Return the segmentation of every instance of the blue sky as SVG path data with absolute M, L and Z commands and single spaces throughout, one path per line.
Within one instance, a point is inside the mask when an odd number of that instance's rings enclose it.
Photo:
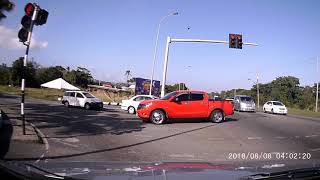
M 255 78 L 258 71 L 262 83 L 269 82 L 278 76 L 291 75 L 299 77 L 301 85 L 309 85 L 316 81 L 316 56 L 320 55 L 319 39 L 320 23 L 320 1 L 314 0 L 258 0 L 234 1 L 192 0 L 187 1 L 179 0 L 163 0 L 159 1 L 143 0 L 116 0 L 82 1 L 78 0 L 54 1 L 38 0 L 37 3 L 43 8 L 49 11 L 48 23 L 43 26 L 34 28 L 35 47 L 30 51 L 30 56 L 43 66 L 61 65 L 73 67 L 84 66 L 91 70 L 95 78 L 108 81 L 125 81 L 124 73 L 129 68 L 135 77 L 150 78 L 154 47 L 157 27 L 161 18 L 174 10 L 178 11 L 179 15 L 170 17 L 163 22 L 160 33 L 155 74 L 156 79 L 161 81 L 164 57 L 166 37 L 181 38 L 228 40 L 228 33 L 242 33 L 244 42 L 254 42 L 260 45 L 256 47 L 250 46 L 244 46 L 242 50 L 234 49 L 229 49 L 227 45 L 215 44 L 173 43 L 170 50 L 167 82 L 171 84 L 181 81 L 193 89 L 212 91 L 217 91 L 234 88 L 249 88 L 253 85 L 247 78 Z M 15 42 L 25 4 L 30 1 L 12 0 L 16 5 L 15 10 L 7 14 L 8 18 L 0 22 L 0 61 L 9 64 L 15 59 L 24 54 L 24 49 Z

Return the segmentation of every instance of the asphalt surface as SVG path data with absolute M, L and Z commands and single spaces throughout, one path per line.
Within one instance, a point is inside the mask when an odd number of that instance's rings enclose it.
M 162 125 L 156 125 L 149 123 L 144 123 L 134 115 L 128 114 L 116 106 L 105 106 L 103 111 L 86 110 L 79 108 L 65 108 L 58 102 L 30 99 L 26 99 L 26 118 L 37 126 L 45 136 L 48 142 L 48 150 L 40 160 L 46 162 L 111 162 L 136 162 L 185 161 L 230 163 L 237 162 L 244 163 L 248 162 L 281 163 L 315 163 L 320 162 L 320 120 L 270 114 L 237 112 L 232 116 L 228 117 L 225 122 L 217 124 L 196 119 L 190 120 L 182 120 Z M 0 94 L 0 108 L 13 110 L 20 114 L 20 99 L 15 96 Z

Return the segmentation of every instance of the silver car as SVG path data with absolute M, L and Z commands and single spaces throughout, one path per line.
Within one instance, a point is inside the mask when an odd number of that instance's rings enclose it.
M 253 98 L 249 96 L 243 95 L 236 95 L 234 98 L 234 110 L 238 111 L 242 111 L 255 112 L 255 104 Z
M 65 106 L 65 107 L 74 106 L 83 107 L 86 109 L 99 109 L 99 110 L 103 108 L 103 103 L 101 99 L 95 97 L 95 96 L 88 92 L 84 91 L 66 91 L 62 99 L 62 104 L 66 105 Z

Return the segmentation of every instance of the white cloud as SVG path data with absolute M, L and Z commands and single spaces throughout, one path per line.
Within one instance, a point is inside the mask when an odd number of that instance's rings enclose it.
M 0 48 L 9 49 L 9 50 L 24 49 L 25 47 L 19 40 L 17 36 L 18 34 L 18 32 L 16 30 L 5 27 L 0 25 Z M 31 40 L 31 48 L 45 48 L 48 46 L 48 42 L 46 41 L 42 41 L 44 42 L 39 41 L 34 38 L 34 33 L 33 36 Z

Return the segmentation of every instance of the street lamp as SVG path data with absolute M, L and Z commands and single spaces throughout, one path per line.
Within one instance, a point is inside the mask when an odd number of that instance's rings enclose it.
M 249 77 L 248 80 L 254 82 L 252 83 L 256 84 L 257 90 L 257 106 L 259 109 L 259 78 L 257 74 L 256 81 L 257 82 L 252 81 Z
M 178 15 L 178 12 L 173 12 L 163 17 L 160 21 L 158 27 L 156 39 L 154 51 L 153 63 L 152 67 L 152 71 L 150 84 L 150 88 L 149 95 L 152 95 L 152 89 L 153 85 L 154 73 L 155 64 L 157 51 L 157 47 L 158 43 L 159 35 L 161 24 L 164 20 L 168 18 L 169 16 Z

